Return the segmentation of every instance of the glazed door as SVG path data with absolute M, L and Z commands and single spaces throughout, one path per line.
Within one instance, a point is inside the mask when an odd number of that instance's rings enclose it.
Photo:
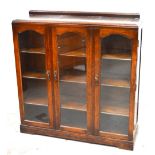
M 95 79 L 96 83 L 95 90 L 95 128 L 98 133 L 102 135 L 115 136 L 117 135 L 124 138 L 133 133 L 133 114 L 134 106 L 135 80 L 135 72 L 134 68 L 136 63 L 136 59 L 137 35 L 136 31 L 131 29 L 111 28 L 102 28 L 96 38 L 96 42 L 95 44 L 100 46 L 96 46 L 95 69 Z
M 82 132 L 91 131 L 92 123 L 92 118 L 91 96 L 90 96 L 92 88 L 90 87 L 91 79 L 91 50 L 89 46 L 91 40 L 90 39 L 89 33 L 86 29 L 82 28 L 66 27 L 58 27 L 53 30 L 53 42 L 54 56 L 53 54 L 54 62 L 54 81 L 55 95 L 56 111 L 55 109 L 56 115 L 56 128 L 60 128 L 63 130 L 78 132 Z
M 22 124 L 26 124 L 34 126 L 49 127 L 53 127 L 53 120 L 52 113 L 53 115 L 52 106 L 52 88 L 50 75 L 51 73 L 50 69 L 51 67 L 48 59 L 49 55 L 48 40 L 48 35 L 46 34 L 46 30 L 44 26 L 27 25 L 21 24 L 21 26 L 16 25 L 16 26 L 13 25 L 14 36 L 15 52 L 16 61 L 17 75 L 19 95 L 20 105 L 21 120 Z

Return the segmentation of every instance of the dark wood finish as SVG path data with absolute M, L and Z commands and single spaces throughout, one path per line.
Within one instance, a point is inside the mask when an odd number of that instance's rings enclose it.
M 64 76 L 60 76 L 60 81 L 76 82 L 81 83 L 86 83 L 86 76 L 84 71 L 73 70 L 69 70 L 62 75 Z
M 37 73 L 34 72 L 24 72 L 22 76 L 24 78 L 31 78 L 42 79 L 46 79 L 46 74 L 40 73 L 35 72 Z
M 111 86 L 124 87 L 129 88 L 130 86 L 129 81 L 125 80 L 115 79 L 111 79 L 105 78 L 101 81 L 101 85 L 105 86 L 103 85 L 107 86 Z
M 139 59 L 138 48 L 139 22 L 140 15 L 136 14 L 85 12 L 42 11 L 38 10 L 29 11 L 30 17 L 37 17 L 29 20 L 15 20 L 12 24 L 17 77 L 19 103 L 21 122 L 21 132 L 27 133 L 38 134 L 69 139 L 113 146 L 132 150 L 137 130 L 138 104 L 135 100 L 135 96 L 136 86 L 139 90 L 139 77 L 136 84 L 136 76 L 137 78 L 136 67 Z M 26 116 L 26 107 L 37 106 L 47 108 L 47 112 L 41 111 L 40 117 L 29 120 L 30 116 Z M 60 120 L 63 113 L 67 118 Z M 42 119 L 45 115 L 49 118 Z M 32 117 L 35 117 L 32 112 Z M 32 82 L 36 80 L 39 82 Z M 39 119 L 44 121 L 37 121 Z
M 47 80 L 48 94 L 48 104 L 49 120 L 49 126 L 50 128 L 54 128 L 55 126 L 55 121 L 54 117 L 55 118 L 54 114 L 55 109 L 53 108 L 55 108 L 54 101 L 54 89 L 53 80 L 54 80 L 52 75 L 53 71 L 53 56 L 51 52 L 52 49 L 51 44 L 52 37 L 51 36 L 51 29 L 48 27 L 46 27 L 45 32 L 46 36 L 45 34 L 45 40 L 46 56 L 46 73 L 47 77 L 46 77 L 48 81 Z
M 78 57 L 86 57 L 85 48 L 81 49 L 80 49 L 69 51 L 64 53 L 60 53 L 61 56 L 65 56 Z
M 138 31 L 134 31 L 136 32 L 133 32 L 133 41 L 132 56 L 131 71 L 130 84 L 131 85 L 130 88 L 130 100 L 129 115 L 129 138 L 130 140 L 134 139 L 133 134 L 134 129 L 135 125 L 134 127 L 135 110 L 135 104 L 138 104 L 136 103 L 135 102 L 135 98 L 136 82 L 136 72 L 137 62 L 137 58 L 138 42 Z
M 133 150 L 133 141 L 124 140 L 124 136 L 120 136 L 122 137 L 119 139 L 116 134 L 112 139 L 110 134 L 107 137 L 107 133 L 105 137 L 105 134 L 104 137 L 100 136 L 97 136 L 88 134 L 84 134 L 76 132 L 72 132 L 60 130 L 46 129 L 35 127 L 23 125 L 21 125 L 21 132 L 26 133 L 32 134 L 36 134 L 48 136 L 52 136 L 54 137 L 67 139 L 80 141 L 92 143 L 100 144 L 104 145 L 113 146 L 124 149 Z M 106 139 L 104 138 L 106 137 Z
M 129 18 L 133 19 L 134 18 L 138 18 L 139 20 L 140 16 L 138 13 L 112 13 L 106 12 L 108 13 L 104 12 L 86 12 L 70 11 L 55 11 L 39 10 L 30 10 L 29 13 L 30 16 L 39 16 L 44 15 L 42 16 L 51 15 L 63 15 L 78 16 L 95 16 L 99 17 L 97 16 L 113 17 L 125 18 Z
M 30 48 L 28 49 L 21 49 L 20 51 L 23 53 L 27 53 L 40 54 L 45 54 L 45 49 L 43 48 Z
M 101 113 L 102 113 L 114 115 L 128 116 L 129 115 L 129 111 L 128 106 L 124 106 L 124 104 L 119 104 L 119 106 L 118 106 L 113 103 L 109 104 L 110 103 L 105 103 L 105 105 L 104 103 L 102 107 L 101 105 L 101 111 L 100 109 Z
M 102 57 L 104 59 L 113 59 L 116 60 L 114 59 L 118 60 L 116 59 L 121 60 L 131 60 L 131 58 L 129 54 L 103 54 Z

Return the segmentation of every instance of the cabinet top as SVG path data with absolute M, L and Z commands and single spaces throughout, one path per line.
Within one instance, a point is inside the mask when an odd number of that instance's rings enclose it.
M 139 25 L 140 14 L 136 13 L 118 13 L 92 12 L 86 12 L 68 11 L 53 11 L 35 10 L 30 10 L 29 13 L 30 18 L 27 20 L 16 20 L 13 22 L 35 22 L 44 23 L 63 24 L 75 24 L 94 25 L 98 25 L 119 26 L 136 27 L 140 26 Z

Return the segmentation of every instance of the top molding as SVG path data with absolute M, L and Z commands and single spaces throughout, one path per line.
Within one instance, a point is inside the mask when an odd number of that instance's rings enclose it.
M 103 26 L 105 27 L 132 28 L 136 29 L 140 27 L 140 14 L 136 13 L 113 13 L 105 12 L 107 13 L 101 12 L 90 12 L 70 11 L 58 11 L 34 10 L 30 10 L 29 12 L 29 16 L 30 18 L 22 20 L 18 19 L 13 21 L 13 24 L 24 24 L 29 23 L 34 24 L 32 23 L 39 24 L 50 24 L 58 26 L 68 25 L 81 26 L 95 26 L 99 27 Z
M 46 16 L 55 15 L 60 15 L 75 16 L 81 16 L 79 17 L 85 16 L 89 16 L 93 17 L 92 16 L 96 17 L 101 16 L 99 17 L 103 16 L 102 17 L 119 18 L 129 18 L 130 20 L 133 19 L 140 19 L 140 14 L 136 13 L 117 13 L 101 12 L 88 12 L 72 11 L 50 11 L 46 10 L 48 11 L 42 10 L 30 10 L 29 12 L 29 16 L 32 17 Z

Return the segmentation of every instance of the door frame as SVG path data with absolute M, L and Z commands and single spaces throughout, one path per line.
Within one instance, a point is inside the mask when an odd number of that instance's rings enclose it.
M 93 60 L 93 55 L 92 46 L 93 40 L 91 30 L 86 27 L 75 26 L 71 25 L 64 26 L 60 25 L 56 25 L 58 26 L 52 26 L 52 39 L 53 59 L 53 70 L 56 75 L 55 74 L 54 87 L 54 92 L 55 112 L 55 128 L 59 130 L 69 131 L 73 132 L 84 133 L 92 134 L 93 132 L 93 121 L 94 117 L 93 106 L 93 75 L 93 70 L 94 64 L 92 60 Z M 86 111 L 87 119 L 87 128 L 85 129 L 75 127 L 61 126 L 60 123 L 60 105 L 60 97 L 59 74 L 58 58 L 57 43 L 57 35 L 61 35 L 68 32 L 72 32 L 79 33 L 85 36 L 86 38 L 86 63 L 87 65 L 86 70 L 86 90 L 87 88 L 86 95 L 86 101 L 87 106 Z
M 53 101 L 52 103 L 53 98 L 51 94 L 52 94 L 53 90 L 52 85 L 52 79 L 48 80 L 48 76 L 47 79 L 47 83 L 48 101 L 48 109 L 49 123 L 39 122 L 29 120 L 25 120 L 24 117 L 24 98 L 23 94 L 22 77 L 22 73 L 20 57 L 20 52 L 18 38 L 18 34 L 23 32 L 26 31 L 33 31 L 43 35 L 44 39 L 45 49 L 46 49 L 45 60 L 46 71 L 48 70 L 50 71 L 52 67 L 49 59 L 51 54 L 49 47 L 49 41 L 50 37 L 48 31 L 50 30 L 45 25 L 36 23 L 30 23 L 19 21 L 14 21 L 12 24 L 13 36 L 14 48 L 15 60 L 16 66 L 16 70 L 18 90 L 19 106 L 20 112 L 20 116 L 21 124 L 25 125 L 29 125 L 39 127 L 49 128 L 53 128 Z
M 106 138 L 115 138 L 125 140 L 133 140 L 134 122 L 134 115 L 135 99 L 136 75 L 136 70 L 137 56 L 137 52 L 138 42 L 137 44 L 138 36 L 138 27 L 134 28 L 124 27 L 100 27 L 99 30 L 98 34 L 94 36 L 95 38 L 95 62 L 95 79 L 99 79 L 94 83 L 96 83 L 95 86 L 95 109 L 94 128 L 94 133 L 97 135 L 99 135 Z M 99 129 L 100 129 L 100 87 L 101 81 L 100 77 L 101 69 L 101 64 L 100 60 L 101 56 L 101 46 L 100 41 L 101 43 L 101 37 L 105 37 L 110 35 L 112 34 L 116 34 L 125 36 L 130 39 L 132 40 L 131 62 L 130 81 L 130 92 L 129 111 L 129 116 L 128 131 L 128 135 L 119 134 L 115 133 L 105 132 L 103 130 L 102 134 Z

